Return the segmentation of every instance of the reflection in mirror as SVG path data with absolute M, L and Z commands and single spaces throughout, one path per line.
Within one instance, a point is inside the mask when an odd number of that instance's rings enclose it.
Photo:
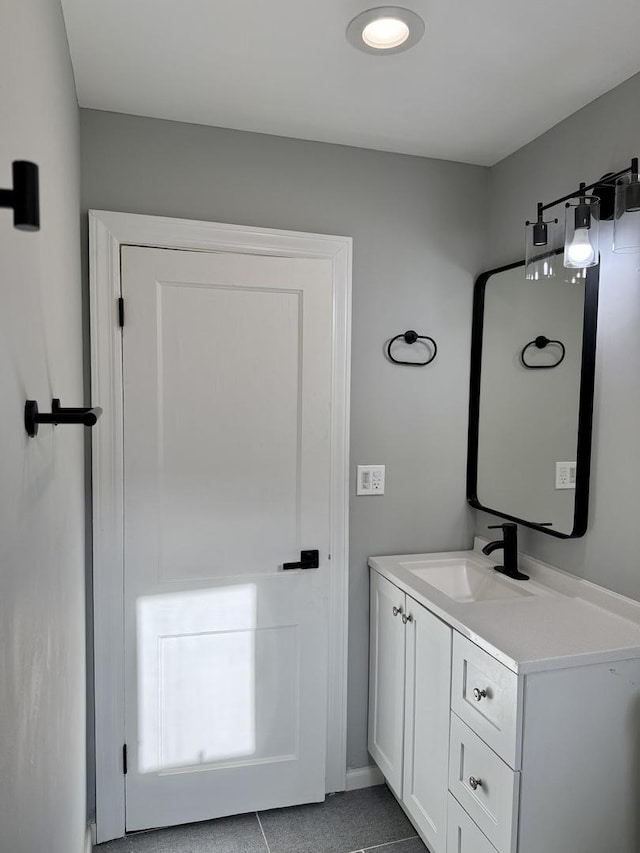
M 598 282 L 598 266 L 577 277 L 532 281 L 525 279 L 522 263 L 484 273 L 476 282 L 474 296 L 467 493 L 470 505 L 561 537 L 581 536 L 585 533 L 587 521 Z

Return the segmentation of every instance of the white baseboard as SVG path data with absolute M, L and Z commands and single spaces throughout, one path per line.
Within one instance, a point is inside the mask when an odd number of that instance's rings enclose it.
M 96 844 L 96 826 L 95 821 L 90 821 L 87 827 L 85 838 L 85 853 L 92 853 L 94 845 Z
M 346 775 L 346 789 L 347 791 L 370 787 L 382 784 L 385 781 L 383 775 L 377 766 L 373 765 L 369 765 L 364 767 L 348 769 Z

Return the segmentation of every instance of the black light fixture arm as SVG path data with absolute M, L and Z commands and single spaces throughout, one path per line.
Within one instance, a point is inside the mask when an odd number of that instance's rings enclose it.
M 573 191 L 546 204 L 538 203 L 538 218 L 546 210 L 570 199 L 584 196 L 584 194 L 598 186 L 610 184 L 614 184 L 617 179 L 629 173 L 634 175 L 638 175 L 638 158 L 632 158 L 630 166 L 615 173 L 606 175 L 591 184 L 587 184 L 581 183 L 577 191 Z
M 99 407 L 87 408 L 64 408 L 60 406 L 59 398 L 53 398 L 52 403 L 52 411 L 48 413 L 39 413 L 37 401 L 28 399 L 25 404 L 24 420 L 26 432 L 32 437 L 37 436 L 39 424 L 81 424 L 89 427 L 94 426 L 104 411 Z

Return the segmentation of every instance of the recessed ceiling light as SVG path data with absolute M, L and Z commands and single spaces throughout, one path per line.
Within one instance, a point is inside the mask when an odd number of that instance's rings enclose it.
M 410 33 L 409 28 L 405 22 L 397 18 L 389 17 L 375 19 L 364 27 L 362 34 L 363 41 L 370 47 L 383 50 L 398 47 L 406 41 Z
M 419 41 L 424 33 L 425 26 L 423 20 L 416 13 L 402 7 L 387 6 L 370 9 L 361 13 L 352 20 L 347 28 L 347 38 L 352 45 L 367 53 L 386 54 L 394 54 L 407 50 Z

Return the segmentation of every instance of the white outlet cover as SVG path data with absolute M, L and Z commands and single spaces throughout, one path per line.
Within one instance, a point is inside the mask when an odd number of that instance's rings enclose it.
M 366 496 L 380 495 L 384 494 L 385 488 L 385 465 L 357 465 L 357 481 L 356 494 Z
M 575 461 L 568 461 L 564 462 L 555 462 L 555 490 L 575 489 L 576 485 L 576 470 L 577 466 Z

